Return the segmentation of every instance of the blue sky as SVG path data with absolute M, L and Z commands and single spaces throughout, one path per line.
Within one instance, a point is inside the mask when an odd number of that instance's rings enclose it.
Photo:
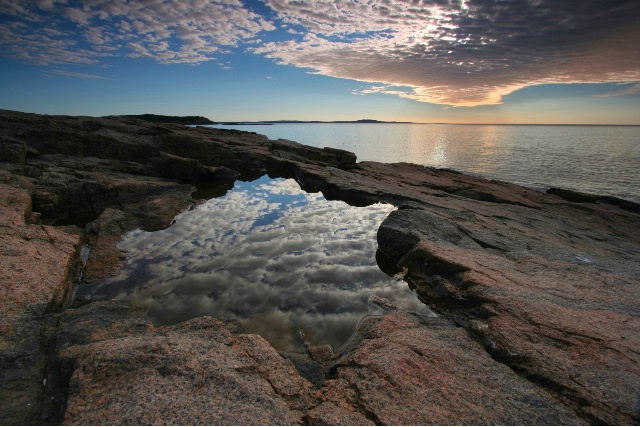
M 218 121 L 295 119 L 300 120 L 354 120 L 366 118 L 423 122 L 640 124 L 640 4 L 637 0 L 579 1 L 523 0 L 366 0 L 336 1 L 314 0 L 213 1 L 203 0 L 61 0 L 1 0 L 0 5 L 0 108 L 47 114 L 100 115 L 149 113 L 179 115 L 202 115 Z

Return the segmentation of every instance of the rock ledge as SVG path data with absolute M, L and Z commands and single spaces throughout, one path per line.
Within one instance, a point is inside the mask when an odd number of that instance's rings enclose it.
M 273 141 L 253 133 L 140 121 L 134 118 L 44 116 L 0 110 L 0 383 L 0 420 L 4 424 L 314 424 L 318 425 L 501 424 L 631 424 L 639 422 L 640 360 L 640 212 L 636 203 L 554 189 L 547 194 L 517 186 L 409 164 L 357 163 L 354 154 L 339 150 L 308 147 L 286 140 Z M 302 354 L 279 354 L 261 337 L 243 333 L 238 322 L 204 317 L 169 327 L 155 328 L 138 309 L 117 301 L 92 302 L 72 301 L 73 288 L 116 273 L 124 256 L 115 245 L 123 233 L 136 228 L 151 230 L 167 227 L 179 213 L 206 197 L 224 194 L 237 178 L 250 179 L 266 175 L 296 179 L 303 189 L 360 206 L 383 201 L 399 207 L 379 226 L 379 259 L 391 268 L 406 271 L 405 279 L 440 316 L 434 320 L 395 310 L 364 319 L 352 339 L 335 354 L 317 352 L 314 360 Z

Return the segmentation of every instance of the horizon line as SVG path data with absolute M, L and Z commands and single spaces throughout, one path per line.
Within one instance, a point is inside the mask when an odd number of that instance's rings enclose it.
M 262 120 L 254 121 L 250 120 L 246 121 L 240 120 L 223 120 L 215 121 L 215 125 L 245 125 L 278 124 L 361 124 L 365 125 L 386 124 L 414 124 L 437 125 L 486 125 L 509 126 L 620 126 L 635 127 L 640 126 L 640 123 L 635 124 L 599 123 L 502 123 L 480 122 L 425 122 L 405 121 L 365 120 L 359 120 Z
M 283 124 L 312 124 L 316 123 L 323 124 L 413 124 L 436 125 L 485 125 L 508 126 L 606 126 L 629 127 L 639 127 L 640 123 L 633 124 L 615 123 L 502 123 L 480 122 L 426 122 L 404 121 L 391 121 L 372 119 L 342 120 L 294 120 L 290 119 L 270 120 L 212 120 L 205 116 L 199 116 L 213 122 L 213 125 L 236 125 Z M 61 116 L 92 117 L 97 118 L 113 116 L 144 115 L 153 115 L 173 117 L 190 117 L 197 116 L 199 114 L 177 115 L 171 114 L 143 113 L 113 114 L 91 115 L 56 113 L 39 113 L 9 109 L 0 107 L 0 111 L 5 111 L 28 114 L 34 114 L 46 116 Z

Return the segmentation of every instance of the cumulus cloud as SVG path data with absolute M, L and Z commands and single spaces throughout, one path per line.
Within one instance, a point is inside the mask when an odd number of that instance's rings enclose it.
M 146 307 L 157 323 L 170 324 L 205 315 L 240 319 L 248 332 L 264 334 L 279 350 L 299 351 L 298 331 L 303 330 L 312 343 L 340 345 L 351 334 L 359 319 L 369 312 L 368 299 L 373 294 L 390 299 L 405 309 L 428 312 L 405 283 L 386 276 L 378 267 L 375 260 L 377 227 L 394 207 L 387 205 L 375 205 L 363 208 L 352 207 L 343 202 L 326 200 L 319 194 L 306 194 L 294 180 L 270 180 L 266 177 L 252 183 L 241 183 L 223 197 L 210 200 L 196 209 L 182 214 L 171 228 L 155 232 L 136 231 L 127 236 L 120 246 L 128 251 L 128 259 L 120 276 L 79 291 L 103 298 L 126 298 Z
M 640 30 L 637 23 L 640 18 L 640 3 L 634 0 L 607 2 L 589 0 L 578 3 L 546 0 L 524 1 L 468 0 L 373 0 L 368 2 L 313 0 L 267 0 L 267 4 L 276 11 L 284 22 L 307 30 L 303 38 L 265 44 L 253 50 L 284 64 L 307 68 L 319 74 L 374 83 L 372 87 L 360 93 L 386 93 L 426 102 L 458 106 L 469 106 L 500 103 L 503 96 L 525 86 L 548 83 L 588 83 L 640 81 L 640 53 L 637 41 L 640 37 Z
M 0 31 L 0 45 L 8 57 L 39 65 L 62 64 L 98 64 L 102 58 L 112 55 L 114 51 L 135 58 L 148 58 L 163 63 L 198 63 L 215 59 L 213 55 L 222 48 L 236 46 L 241 42 L 253 39 L 261 31 L 274 29 L 273 25 L 257 14 L 246 9 L 239 0 L 220 1 L 200 0 L 137 0 L 125 2 L 115 2 L 108 0 L 88 0 L 77 3 L 49 0 L 26 2 L 18 0 L 4 0 L 0 6 L 0 13 L 6 18 Z

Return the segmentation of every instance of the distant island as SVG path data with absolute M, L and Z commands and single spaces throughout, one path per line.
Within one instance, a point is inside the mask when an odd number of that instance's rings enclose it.
M 133 118 L 143 120 L 148 122 L 159 123 L 173 123 L 185 125 L 212 125 L 217 123 L 205 117 L 201 116 L 173 116 L 150 114 L 142 114 L 140 115 L 123 115 L 118 117 Z
M 262 121 L 243 121 L 221 122 L 220 125 L 262 125 L 285 124 L 311 124 L 315 123 L 334 124 L 340 123 L 353 124 L 411 124 L 415 122 L 384 121 L 381 121 L 373 119 L 358 119 L 360 120 L 348 121 L 327 121 L 313 120 L 309 121 L 297 120 L 284 120 Z
M 110 117 L 125 118 L 133 118 L 142 120 L 153 123 L 172 123 L 190 126 L 207 125 L 224 125 L 239 126 L 262 125 L 287 124 L 377 124 L 419 124 L 442 125 L 479 126 L 485 125 L 512 126 L 624 126 L 636 127 L 640 125 L 614 124 L 570 124 L 520 123 L 465 123 L 431 122 L 395 121 L 390 121 L 371 119 L 347 120 L 326 121 L 322 120 L 275 120 L 253 121 L 227 121 L 215 122 L 203 116 L 181 116 L 150 114 L 139 114 L 137 115 L 123 115 L 103 116 L 106 118 Z
M 116 117 L 133 118 L 155 123 L 173 123 L 185 125 L 213 125 L 217 124 L 222 125 L 262 125 L 285 124 L 300 124 L 323 123 L 334 124 L 338 123 L 373 124 L 387 124 L 391 123 L 410 124 L 415 122 L 382 121 L 373 119 L 362 119 L 350 121 L 330 121 L 312 120 L 308 121 L 300 120 L 278 120 L 256 121 L 234 121 L 216 122 L 202 116 L 176 116 L 152 114 L 141 114 L 137 115 L 121 115 Z

